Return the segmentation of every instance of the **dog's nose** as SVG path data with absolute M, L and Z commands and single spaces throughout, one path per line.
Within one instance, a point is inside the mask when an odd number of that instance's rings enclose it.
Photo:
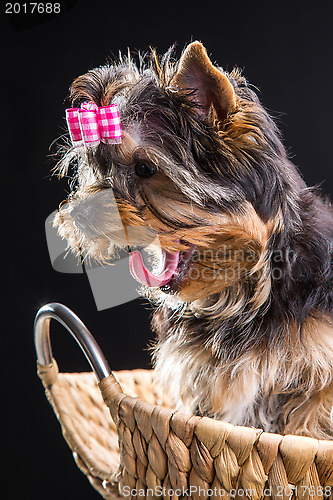
M 92 210 L 90 206 L 84 206 L 86 207 L 82 207 L 79 209 L 74 209 L 71 214 L 72 217 L 75 223 L 78 227 L 79 229 L 84 230 L 90 225 L 91 214 L 91 210 Z
M 87 228 L 88 222 L 87 218 L 82 214 L 80 213 L 74 215 L 73 218 L 75 222 L 75 223 L 79 228 L 83 230 Z

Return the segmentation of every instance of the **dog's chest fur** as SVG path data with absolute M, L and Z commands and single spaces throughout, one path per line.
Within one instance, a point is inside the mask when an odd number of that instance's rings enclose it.
M 313 322 L 309 324 L 302 343 L 285 345 L 284 347 L 264 347 L 264 343 L 244 351 L 232 360 L 214 358 L 210 349 L 192 337 L 190 331 L 183 331 L 181 317 L 168 329 L 164 316 L 164 326 L 159 330 L 158 314 L 154 317 L 153 325 L 156 331 L 161 334 L 154 351 L 156 381 L 169 396 L 174 407 L 180 411 L 218 418 L 236 425 L 245 425 L 260 428 L 267 432 L 310 434 L 325 438 L 325 432 L 330 432 L 331 410 L 333 402 L 332 394 L 333 347 L 332 324 L 323 322 Z M 320 406 L 322 411 L 318 412 Z

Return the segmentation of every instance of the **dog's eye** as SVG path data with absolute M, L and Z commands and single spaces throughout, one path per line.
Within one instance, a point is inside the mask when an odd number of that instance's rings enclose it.
M 152 164 L 144 163 L 138 163 L 135 167 L 135 172 L 139 177 L 146 178 L 152 176 L 156 171 L 156 166 Z

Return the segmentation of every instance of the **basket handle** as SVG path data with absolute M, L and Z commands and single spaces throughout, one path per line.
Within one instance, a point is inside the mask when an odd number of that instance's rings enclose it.
M 77 342 L 85 355 L 99 382 L 103 379 L 110 376 L 111 372 L 108 363 L 99 346 L 89 331 L 76 314 L 67 307 L 59 303 L 49 303 L 40 308 L 36 315 L 34 325 L 34 338 L 38 364 L 42 367 L 51 366 L 54 362 L 50 339 L 50 320 L 54 319 L 64 326 Z

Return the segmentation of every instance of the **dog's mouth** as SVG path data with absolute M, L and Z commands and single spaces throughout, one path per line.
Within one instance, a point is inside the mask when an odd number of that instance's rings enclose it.
M 143 260 L 142 253 L 138 250 L 130 252 L 129 263 L 130 272 L 135 279 L 140 283 L 149 287 L 159 287 L 165 292 L 177 291 L 185 280 L 190 267 L 191 262 L 195 249 L 195 245 L 190 245 L 188 249 L 180 252 L 172 253 L 162 248 L 162 266 L 158 273 L 154 273 L 147 268 Z

